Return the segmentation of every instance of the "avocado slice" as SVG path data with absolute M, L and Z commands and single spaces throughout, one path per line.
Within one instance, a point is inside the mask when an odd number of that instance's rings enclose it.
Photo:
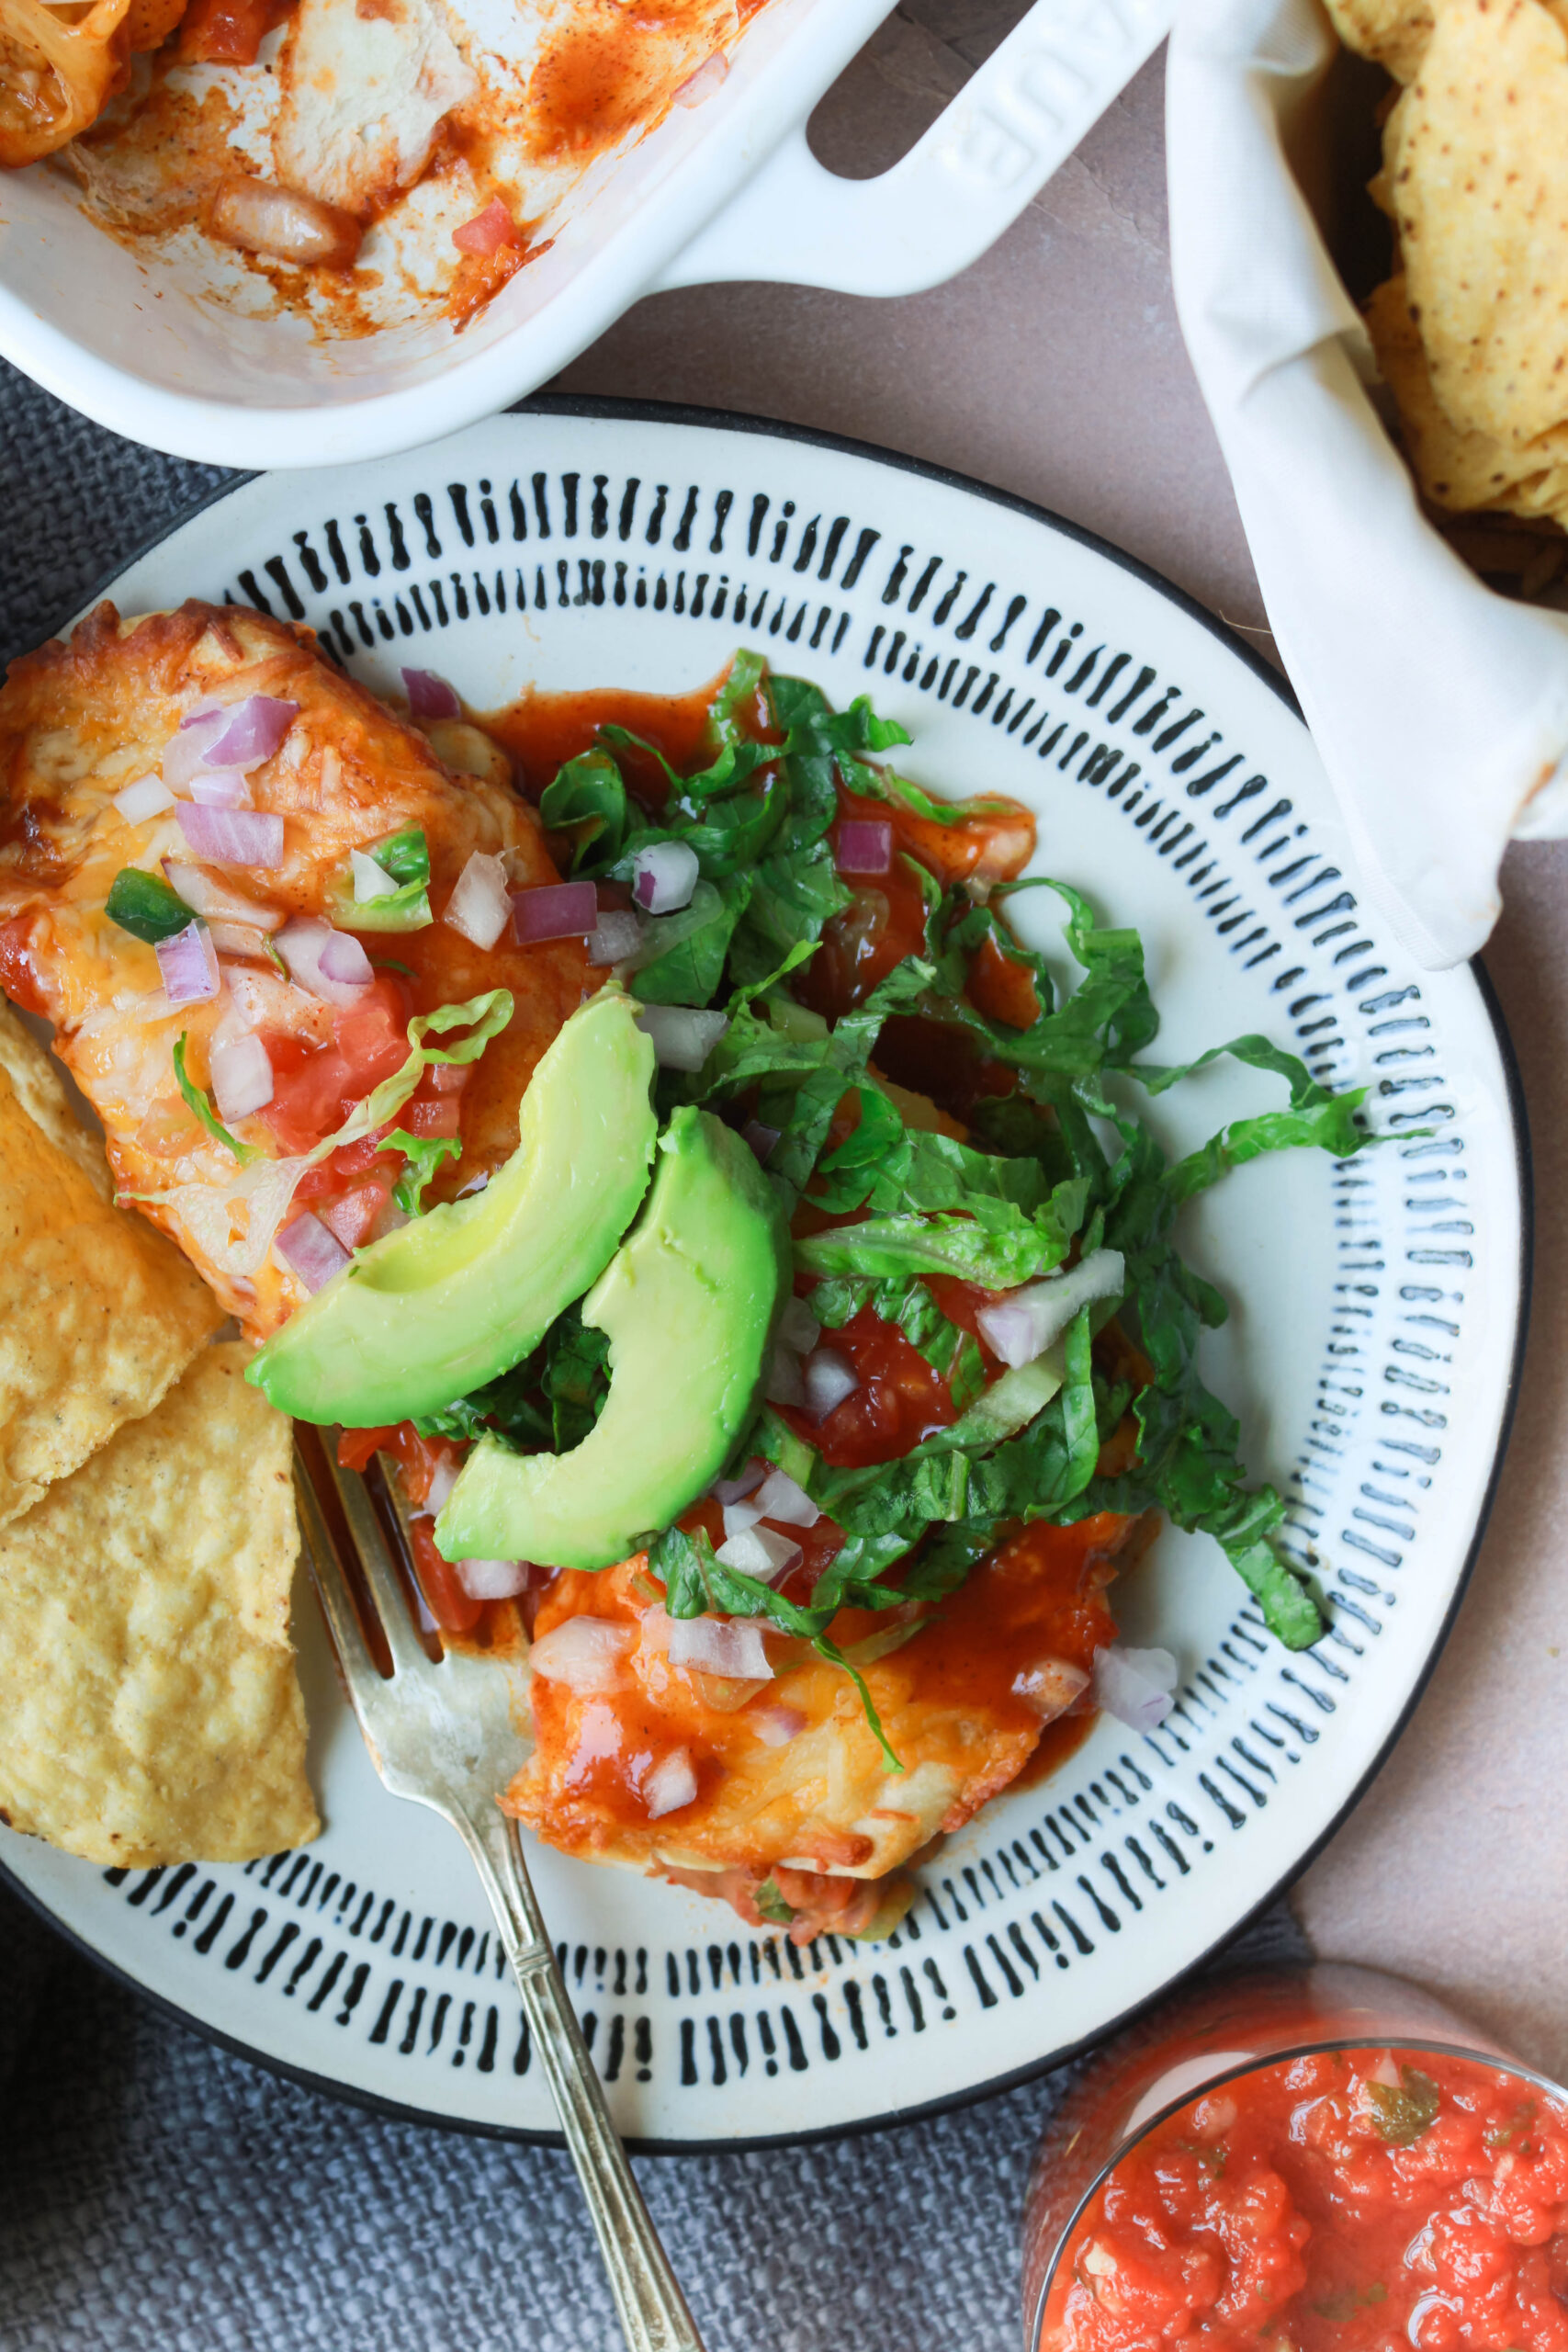
M 519 1558 L 592 1571 L 624 1560 L 699 1497 L 726 1463 L 755 1407 L 772 1354 L 776 1322 L 793 1277 L 787 1225 L 777 1197 L 749 1148 L 710 1113 L 678 1109 L 664 1135 L 649 1199 L 636 1228 L 582 1304 L 583 1321 L 609 1335 L 612 1385 L 591 1436 L 568 1453 L 520 1455 L 483 1439 L 469 1455 L 434 1532 L 444 1556 Z
M 570 1017 L 543 1056 L 522 1099 L 518 1148 L 480 1193 L 434 1208 L 355 1254 L 259 1351 L 246 1374 L 279 1409 L 311 1422 L 368 1427 L 435 1412 L 529 1355 L 555 1317 L 602 1272 L 646 1193 L 657 1128 L 649 1093 L 656 1059 L 651 1040 L 636 1025 L 636 1001 L 610 988 Z

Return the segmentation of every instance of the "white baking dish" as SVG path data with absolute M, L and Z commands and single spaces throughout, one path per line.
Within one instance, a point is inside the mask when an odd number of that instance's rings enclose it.
M 199 278 L 175 260 L 137 257 L 83 216 L 67 175 L 44 164 L 0 179 L 0 354 L 62 399 L 119 433 L 188 458 L 259 468 L 315 466 L 386 454 L 432 440 L 502 406 L 559 369 L 641 295 L 661 288 L 743 278 L 797 282 L 889 297 L 936 284 L 970 264 L 1007 227 L 1156 45 L 1168 22 L 1169 0 L 1039 0 L 908 155 L 879 179 L 840 180 L 811 157 L 804 129 L 816 102 L 889 10 L 891 0 L 770 0 L 741 36 L 726 79 L 700 105 L 676 109 L 558 227 L 552 248 L 521 271 L 460 335 L 447 323 L 391 327 L 356 340 L 321 339 L 298 316 L 246 317 L 201 296 Z

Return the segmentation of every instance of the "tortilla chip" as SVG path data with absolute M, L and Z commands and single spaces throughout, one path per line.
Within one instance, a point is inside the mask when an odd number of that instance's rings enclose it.
M 1560 15 L 1536 0 L 1440 0 L 1434 31 L 1417 75 L 1394 107 L 1385 130 L 1385 183 L 1400 235 L 1411 315 L 1419 329 L 1436 402 L 1458 433 L 1482 433 L 1519 452 L 1568 418 L 1568 0 Z
M 96 1863 L 125 1866 L 248 1859 L 309 1841 L 321 1826 L 304 1773 L 305 1720 L 288 1635 L 289 1589 L 299 1546 L 290 1473 L 291 1424 L 243 1379 L 251 1349 L 232 1341 L 205 1349 L 157 1409 L 126 1425 L 90 1462 L 0 1533 L 0 1808 L 14 1825 Z
M 1366 317 L 1381 370 L 1397 402 L 1406 453 L 1424 494 L 1433 504 L 1455 513 L 1504 513 L 1568 526 L 1568 424 L 1561 425 L 1525 449 L 1516 449 L 1480 431 L 1456 431 L 1435 399 L 1420 335 L 1410 314 L 1404 277 L 1397 276 L 1377 289 L 1366 308 Z
M 113 1180 L 100 1139 L 83 1126 L 73 1112 L 54 1060 L 4 998 L 0 998 L 0 1069 L 8 1075 L 22 1106 L 38 1127 L 87 1175 L 95 1189 L 106 1202 L 113 1200 Z
M 51 1483 L 71 1474 L 125 1423 L 151 1411 L 223 1320 L 223 1311 L 177 1251 L 144 1222 L 107 1204 L 80 1166 L 35 1122 L 23 1096 L 6 1068 L 0 1068 L 0 1528 L 34 1506 Z
M 1399 82 L 1408 83 L 1418 70 L 1433 28 L 1433 0 L 1325 0 L 1329 15 L 1341 41 L 1353 51 L 1383 65 Z

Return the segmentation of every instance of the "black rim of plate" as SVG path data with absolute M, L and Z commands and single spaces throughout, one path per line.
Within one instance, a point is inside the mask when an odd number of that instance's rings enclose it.
M 766 2135 L 672 2141 L 627 2137 L 626 2144 L 634 2154 L 679 2156 L 761 2152 L 832 2141 L 919 2123 L 1009 2092 L 1065 2066 L 1105 2041 L 1212 1964 L 1289 1889 L 1348 1818 L 1402 1736 L 1442 1654 L 1469 1585 L 1496 1495 L 1516 1413 L 1529 1320 L 1534 1231 L 1534 1185 L 1528 1116 L 1517 1057 L 1493 985 L 1479 957 L 1469 964 L 1498 1046 L 1519 1173 L 1520 1212 L 1519 1307 L 1495 1451 L 1467 1555 L 1437 1638 L 1387 1738 L 1325 1828 L 1252 1906 L 1187 1966 L 1079 2040 L 975 2086 L 913 2106 L 841 2123 Z M 1156 591 L 1261 679 L 1303 726 L 1299 704 L 1288 682 L 1232 628 L 1152 568 L 1052 510 L 942 466 L 826 431 L 686 404 L 542 393 L 500 413 L 683 426 L 795 442 L 913 475 L 1015 512 L 1088 548 Z M 310 2090 L 397 2121 L 522 2144 L 563 2149 L 562 2133 L 435 2114 L 292 2064 L 224 2031 L 144 1984 L 61 1922 L 41 1899 L 0 1862 L 0 1881 L 85 1958 L 168 2018 L 233 2054 Z M 192 503 L 171 525 L 152 534 L 104 576 L 79 609 L 88 610 L 127 571 L 206 511 L 260 477 L 243 473 Z

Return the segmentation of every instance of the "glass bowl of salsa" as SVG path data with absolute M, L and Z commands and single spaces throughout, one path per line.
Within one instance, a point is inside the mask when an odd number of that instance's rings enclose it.
M 1431 1996 L 1377 1971 L 1322 1964 L 1212 1982 L 1156 2012 L 1100 2053 L 1067 2093 L 1041 2142 L 1024 2224 L 1024 2327 L 1032 2352 L 1568 2352 L 1568 2095 Z

